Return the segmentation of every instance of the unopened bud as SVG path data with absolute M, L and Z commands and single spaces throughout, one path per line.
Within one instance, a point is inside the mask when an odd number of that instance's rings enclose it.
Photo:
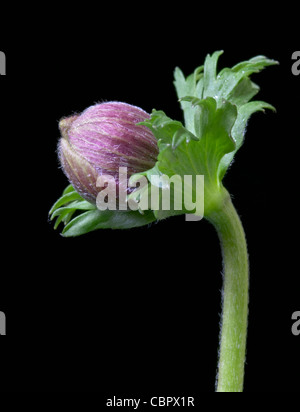
M 135 173 L 140 173 L 151 168 L 155 165 L 158 154 L 157 140 L 147 127 L 138 123 L 150 118 L 149 114 L 140 108 L 122 102 L 106 102 L 89 107 L 81 114 L 62 119 L 59 124 L 60 131 L 62 136 L 59 142 L 59 157 L 63 170 L 76 191 L 85 199 L 95 204 L 97 195 L 100 189 L 97 185 L 97 178 L 101 175 L 111 175 L 118 186 L 119 168 L 127 167 L 128 178 Z

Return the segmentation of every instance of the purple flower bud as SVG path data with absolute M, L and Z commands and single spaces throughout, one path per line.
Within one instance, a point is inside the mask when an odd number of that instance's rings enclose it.
M 127 167 L 128 178 L 135 173 L 140 173 L 151 168 L 155 165 L 158 154 L 157 140 L 149 129 L 145 126 L 136 124 L 150 118 L 149 114 L 135 106 L 119 102 L 109 102 L 94 105 L 88 108 L 81 114 L 62 119 L 59 124 L 62 137 L 59 142 L 58 148 L 61 165 L 66 175 L 76 191 L 84 198 L 92 203 L 96 203 L 97 194 L 101 189 L 95 185 L 99 175 L 112 175 L 118 186 L 119 167 Z

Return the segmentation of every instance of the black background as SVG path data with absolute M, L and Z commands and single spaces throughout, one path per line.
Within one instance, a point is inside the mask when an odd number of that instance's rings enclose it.
M 216 7 L 210 11 L 192 6 L 167 8 L 151 4 L 142 8 L 117 5 L 111 9 L 77 10 L 76 16 L 61 10 L 39 10 L 36 15 L 28 8 L 17 22 L 12 13 L 6 14 L 9 24 L 1 29 L 0 49 L 5 52 L 7 60 L 7 76 L 1 76 L 1 187 L 2 227 L 0 308 L 7 316 L 7 337 L 1 339 L 1 384 L 4 391 L 93 391 L 101 393 L 102 399 L 112 396 L 197 396 L 201 392 L 213 392 L 216 372 L 222 283 L 221 274 L 222 263 L 217 235 L 207 221 L 185 222 L 183 215 L 148 227 L 123 231 L 102 230 L 77 238 L 63 238 L 48 220 L 48 211 L 68 183 L 59 167 L 56 151 L 59 119 L 100 101 L 118 100 L 139 106 L 149 112 L 154 108 L 163 110 L 172 118 L 181 120 L 182 116 L 173 85 L 173 70 L 178 65 L 186 75 L 203 63 L 207 54 L 222 49 L 224 53 L 219 60 L 219 69 L 261 54 L 279 61 L 281 65 L 268 68 L 251 78 L 262 87 L 257 98 L 276 106 L 277 112 L 256 113 L 250 120 L 244 144 L 224 181 L 244 224 L 249 248 L 251 285 L 245 392 L 295 392 L 299 390 L 299 338 L 291 335 L 292 313 L 299 309 L 298 175 L 299 105 L 300 76 L 291 74 L 292 53 L 300 48 L 293 10 L 270 10 L 264 16 L 259 9 L 253 10 Z

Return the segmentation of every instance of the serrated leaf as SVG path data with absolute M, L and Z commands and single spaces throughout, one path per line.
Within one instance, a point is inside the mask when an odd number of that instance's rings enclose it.
M 185 80 L 185 78 L 181 70 L 177 67 L 174 72 L 174 83 L 181 106 L 184 113 L 184 123 L 186 128 L 193 133 L 193 114 L 189 109 L 190 105 L 181 99 L 186 96 L 197 96 L 202 98 L 203 84 L 203 70 L 204 66 L 199 66 L 201 67 L 196 68 L 194 72 L 189 76 Z
M 231 130 L 236 119 L 237 113 L 236 107 L 228 102 L 224 101 L 222 105 L 218 108 L 216 102 L 213 98 L 209 98 L 195 101 L 194 126 L 198 140 L 181 140 L 174 150 L 172 146 L 172 137 L 167 128 L 164 140 L 158 140 L 159 151 L 158 160 L 156 165 L 160 173 L 171 177 L 178 174 L 183 180 L 185 175 L 205 175 L 205 191 L 206 207 L 209 207 L 209 203 L 213 196 L 212 192 L 219 189 L 220 184 L 219 175 L 219 167 L 222 157 L 227 153 L 232 152 L 235 148 L 235 143 L 231 136 Z M 155 112 L 153 118 L 152 114 L 147 124 L 151 125 L 154 121 L 156 125 L 160 124 L 158 116 L 161 116 L 162 125 L 166 116 L 163 112 L 159 113 Z M 152 128 L 153 132 L 156 137 L 161 136 L 164 132 L 164 126 L 156 133 L 158 129 Z M 169 214 L 172 215 L 172 209 Z
M 249 101 L 258 93 L 259 89 L 260 88 L 247 77 L 245 77 L 239 82 L 229 94 L 227 98 L 230 102 L 236 105 L 237 105 L 237 107 L 241 106 Z
M 202 96 L 196 96 L 202 98 L 210 97 L 214 97 L 214 98 L 218 97 L 216 89 L 217 89 L 217 81 L 216 83 L 217 75 L 217 63 L 220 55 L 223 54 L 223 51 L 218 51 L 212 54 L 212 56 L 208 55 L 207 56 L 205 60 L 204 67 L 203 90 Z
M 184 142 L 174 151 L 167 149 L 158 155 L 158 167 L 161 172 L 168 175 L 177 174 L 184 176 L 185 175 L 194 174 L 205 175 L 207 183 L 209 179 L 211 183 L 218 184 L 218 170 L 220 161 L 225 154 L 231 152 L 235 149 L 235 144 L 231 136 L 231 130 L 236 118 L 236 108 L 227 101 L 218 109 L 215 101 L 212 97 L 201 101 L 198 107 L 200 111 L 197 115 L 195 121 L 195 128 L 199 141 Z
M 260 101 L 256 102 L 249 102 L 259 91 L 258 86 L 250 80 L 249 76 L 253 73 L 257 73 L 268 66 L 278 64 L 277 61 L 269 59 L 264 56 L 257 56 L 247 61 L 242 62 L 230 68 L 224 68 L 218 74 L 217 69 L 218 60 L 223 51 L 217 51 L 211 55 L 207 55 L 203 66 L 200 66 L 201 70 L 201 75 L 197 81 L 196 71 L 185 79 L 183 73 L 177 68 L 174 74 L 175 80 L 174 84 L 184 112 L 185 127 L 198 137 L 201 133 L 205 119 L 205 115 L 201 114 L 199 108 L 203 100 L 213 98 L 216 102 L 218 108 L 222 106 L 225 100 L 237 108 L 237 114 L 236 121 L 232 128 L 232 136 L 236 144 L 234 150 L 230 153 L 225 154 L 220 164 L 219 174 L 219 178 L 222 179 L 232 161 L 234 156 L 243 143 L 246 125 L 249 118 L 255 111 L 266 109 L 264 108 L 273 109 L 271 105 Z
M 215 52 L 212 56 L 208 55 L 205 61 L 204 68 L 204 83 L 203 98 L 211 96 L 218 100 L 221 99 L 225 99 L 234 104 L 238 104 L 238 101 L 243 101 L 244 104 L 251 99 L 255 94 L 259 90 L 257 86 L 248 82 L 245 83 L 243 88 L 239 87 L 240 82 L 245 79 L 249 79 L 249 76 L 254 73 L 257 73 L 268 66 L 278 64 L 276 61 L 269 59 L 264 56 L 257 56 L 249 60 L 240 63 L 231 68 L 223 68 L 217 76 L 217 63 L 222 52 Z M 238 93 L 235 92 L 235 88 L 239 88 Z
M 236 147 L 234 151 L 227 154 L 221 159 L 220 166 L 220 179 L 223 179 L 224 176 L 234 157 L 234 156 L 241 146 L 244 139 L 244 135 L 247 123 L 249 119 L 252 114 L 258 111 L 264 111 L 264 109 L 269 109 L 275 111 L 275 108 L 271 105 L 267 103 L 260 101 L 253 101 L 246 104 L 240 107 L 236 121 L 232 129 L 232 136 L 236 143 Z
M 194 73 L 185 79 L 183 74 L 180 69 L 176 69 L 174 75 L 175 80 L 174 83 L 179 100 L 186 96 L 193 96 L 202 99 L 208 97 L 212 97 L 216 99 L 218 104 L 223 98 L 238 106 L 247 102 L 257 93 L 259 89 L 257 85 L 253 83 L 249 80 L 249 76 L 253 73 L 257 73 L 268 66 L 278 64 L 276 60 L 269 59 L 264 56 L 257 56 L 247 61 L 242 62 L 231 68 L 224 68 L 217 75 L 217 69 L 218 59 L 224 51 L 218 51 L 210 55 L 208 54 L 205 60 L 204 65 L 199 67 L 204 75 L 197 79 L 197 68 Z M 188 124 L 185 122 L 186 127 L 190 130 L 190 119 L 191 115 L 188 113 L 191 108 L 186 103 L 182 102 L 181 104 L 184 111 L 185 119 L 188 118 Z
M 165 146 L 171 145 L 173 149 L 175 148 L 184 140 L 188 141 L 193 140 L 199 140 L 196 136 L 184 127 L 180 121 L 173 120 L 166 115 L 163 111 L 159 111 L 153 110 L 151 116 L 151 120 L 147 120 L 139 124 L 147 126 L 153 133 L 156 137 L 161 148 Z

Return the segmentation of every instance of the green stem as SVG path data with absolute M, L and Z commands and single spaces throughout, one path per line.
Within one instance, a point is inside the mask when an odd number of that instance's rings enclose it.
M 220 347 L 218 371 L 216 386 L 216 392 L 243 392 L 243 387 L 247 329 L 248 307 L 248 298 L 249 280 L 247 247 L 246 243 L 245 234 L 239 217 L 231 201 L 229 193 L 224 189 L 224 195 L 222 205 L 218 210 L 210 214 L 207 218 L 213 224 L 217 231 L 220 241 L 223 258 L 223 299 L 222 322 L 220 336 Z

